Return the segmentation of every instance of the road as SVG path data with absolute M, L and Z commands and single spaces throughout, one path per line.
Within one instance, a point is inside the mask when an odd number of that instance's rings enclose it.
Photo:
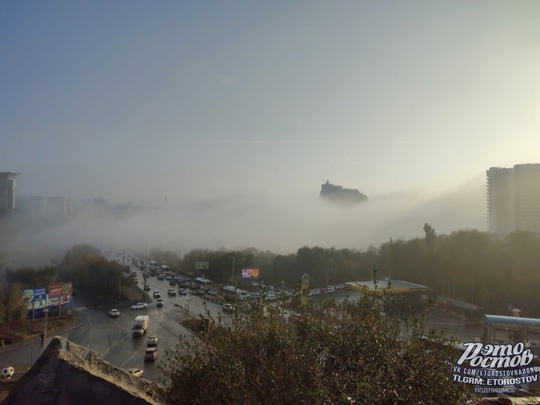
M 160 281 L 152 277 L 146 280 L 152 291 L 160 291 L 164 301 L 164 306 L 160 308 L 156 307 L 155 301 L 150 303 L 147 309 L 137 310 L 124 309 L 120 308 L 120 316 L 116 318 L 110 318 L 107 313 L 109 309 L 99 310 L 87 307 L 75 300 L 72 307 L 87 320 L 82 325 L 70 331 L 65 332 L 58 335 L 101 354 L 104 359 L 112 364 L 122 368 L 139 368 L 143 370 L 146 379 L 157 381 L 161 374 L 159 367 L 167 358 L 167 352 L 172 352 L 179 341 L 179 335 L 190 335 L 190 332 L 179 324 L 188 317 L 197 317 L 201 314 L 210 313 L 214 318 L 220 316 L 227 321 L 230 317 L 221 311 L 221 305 L 206 301 L 200 297 L 191 295 L 171 297 L 167 297 L 167 291 L 170 287 L 167 280 Z M 9 365 L 18 369 L 25 368 L 34 363 L 42 351 L 41 344 L 38 339 L 23 345 L 4 348 L 0 353 L 0 368 Z M 158 357 L 156 362 L 144 362 L 144 352 L 146 348 L 146 336 L 151 333 L 155 333 L 159 336 L 158 351 Z M 151 324 L 145 337 L 131 338 L 131 328 L 137 315 L 149 315 Z M 142 272 L 137 270 L 140 274 L 139 279 L 142 288 Z M 48 335 L 46 343 L 50 342 L 52 336 Z
M 206 301 L 200 297 L 189 294 L 185 296 L 168 297 L 169 282 L 151 277 L 146 280 L 151 289 L 150 296 L 155 291 L 159 291 L 164 299 L 164 307 L 158 308 L 154 302 L 149 303 L 148 308 L 140 310 L 120 309 L 120 317 L 111 319 L 107 314 L 108 309 L 98 310 L 86 307 L 75 300 L 74 307 L 87 321 L 73 330 L 59 334 L 64 338 L 101 354 L 104 359 L 112 364 L 122 368 L 139 368 L 143 370 L 145 378 L 156 381 L 162 376 L 159 366 L 163 364 L 178 343 L 180 335 L 190 335 L 189 331 L 180 325 L 188 317 L 197 317 L 201 314 L 209 313 L 214 318 L 221 316 L 225 322 L 230 322 L 230 315 L 222 313 L 221 305 Z M 5 348 L 0 352 L 0 368 L 9 365 L 19 368 L 26 367 L 35 362 L 42 350 L 39 339 L 24 345 Z M 480 335 L 480 327 L 465 327 L 456 319 L 448 316 L 432 314 L 426 327 L 445 330 L 459 337 L 461 341 L 473 341 L 475 337 Z M 146 336 L 150 333 L 155 333 L 159 337 L 157 362 L 144 363 L 144 355 L 146 344 Z M 136 315 L 147 315 L 151 318 L 148 334 L 139 338 L 131 338 L 131 328 Z M 141 288 L 144 281 L 141 270 L 133 269 L 138 272 Z M 50 340 L 51 336 L 47 336 L 47 344 Z

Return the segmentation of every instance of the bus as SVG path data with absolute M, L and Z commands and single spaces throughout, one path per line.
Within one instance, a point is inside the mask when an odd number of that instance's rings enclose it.
M 238 288 L 234 286 L 226 286 L 222 288 L 224 299 L 230 301 L 235 301 L 233 300 L 243 301 L 249 298 L 250 294 L 249 292 Z
M 161 265 L 161 268 L 162 272 L 168 272 L 172 269 L 169 266 L 165 265 Z
M 197 285 L 203 288 L 208 288 L 212 287 L 213 284 L 211 280 L 201 277 L 196 277 L 194 281 L 196 285 Z

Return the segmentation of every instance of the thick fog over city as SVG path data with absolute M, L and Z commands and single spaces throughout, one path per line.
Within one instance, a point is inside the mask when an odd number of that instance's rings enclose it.
M 474 229 L 485 230 L 485 213 L 483 207 L 485 196 L 484 177 L 471 180 L 445 194 L 430 194 L 428 190 L 412 190 L 408 193 L 375 196 L 365 203 L 349 205 L 328 202 L 320 199 L 316 189 L 311 192 L 302 191 L 287 195 L 278 192 L 254 195 L 248 193 L 225 195 L 198 201 L 163 201 L 155 206 L 141 207 L 126 215 L 97 216 L 93 213 L 82 214 L 40 229 L 31 226 L 12 241 L 15 250 L 25 254 L 27 260 L 47 261 L 53 258 L 60 259 L 67 249 L 75 244 L 89 244 L 101 249 L 126 249 L 144 253 L 155 247 L 186 253 L 193 249 L 242 249 L 250 247 L 282 254 L 295 253 L 301 246 L 319 246 L 363 250 L 392 240 L 423 237 L 423 224 L 428 221 L 440 235 L 462 229 Z
M 242 1 L 222 2 L 3 2 L 0 12 L 0 172 L 17 173 L 17 203 L 28 197 L 59 197 L 70 203 L 55 226 L 24 218 L 25 230 L 13 233 L 6 249 L 40 256 L 40 252 L 61 252 L 77 243 L 145 250 L 155 247 L 186 252 L 192 249 L 251 248 L 289 254 L 306 245 L 364 250 L 392 239 L 422 237 L 426 221 L 441 235 L 464 229 L 486 230 L 486 170 L 538 162 L 540 115 L 539 3 L 418 1 L 297 1 L 280 4 Z M 318 197 L 325 182 L 365 194 L 367 201 L 347 205 L 330 203 Z M 87 201 L 101 199 L 115 212 L 109 215 L 77 211 Z

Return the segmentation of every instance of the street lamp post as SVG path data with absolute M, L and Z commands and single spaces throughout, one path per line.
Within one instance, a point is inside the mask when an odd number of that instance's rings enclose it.
M 49 309 L 47 308 L 44 309 L 45 318 L 45 322 L 43 338 L 43 345 L 42 349 L 44 350 L 46 346 L 47 333 L 48 321 L 48 317 Z
M 181 262 L 181 251 L 180 249 L 176 249 L 178 252 L 178 269 L 180 272 Z

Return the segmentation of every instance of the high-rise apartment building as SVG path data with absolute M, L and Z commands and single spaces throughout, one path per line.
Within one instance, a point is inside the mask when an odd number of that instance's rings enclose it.
M 525 230 L 540 233 L 540 164 L 522 164 L 514 166 L 515 199 L 516 223 L 516 230 Z
M 0 172 L 0 241 L 8 238 L 9 234 L 10 226 L 9 226 L 14 214 L 16 203 L 16 177 L 19 173 L 4 172 Z
M 515 231 L 528 231 L 540 233 L 540 164 L 520 164 L 510 168 L 490 168 L 487 172 L 487 194 L 488 226 L 490 231 L 498 234 L 505 235 Z

